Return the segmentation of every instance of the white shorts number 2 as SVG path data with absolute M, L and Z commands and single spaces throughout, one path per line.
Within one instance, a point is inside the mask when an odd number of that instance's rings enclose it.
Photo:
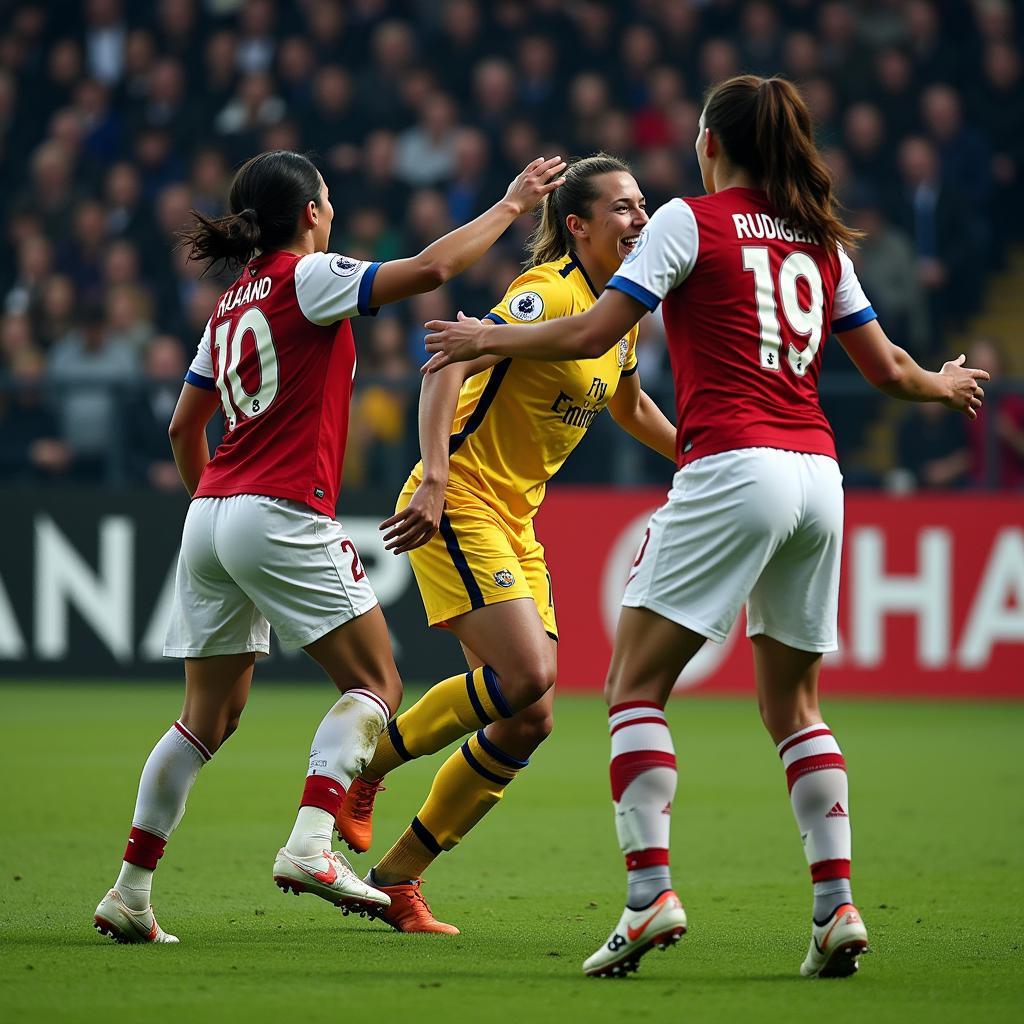
M 340 625 L 370 610 L 378 603 L 353 542 L 346 536 L 340 523 L 295 501 L 248 494 L 194 499 L 186 517 L 175 582 L 175 600 L 163 652 L 167 657 L 196 657 L 247 652 L 268 653 L 270 625 L 286 649 L 304 647 Z

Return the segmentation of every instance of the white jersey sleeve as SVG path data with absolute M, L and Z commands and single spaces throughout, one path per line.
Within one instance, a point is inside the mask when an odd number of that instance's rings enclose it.
M 381 264 L 377 262 L 367 262 L 334 253 L 314 253 L 301 258 L 296 265 L 294 275 L 296 294 L 299 307 L 306 319 L 319 326 L 325 326 L 357 316 L 375 315 L 378 310 L 369 306 L 373 280 Z
M 676 198 L 661 206 L 651 218 L 634 247 L 607 285 L 629 295 L 653 311 L 669 292 L 681 285 L 692 271 L 697 259 L 699 238 L 696 220 L 689 205 L 681 199 Z
M 833 301 L 831 331 L 840 332 L 857 327 L 878 318 L 866 296 L 858 279 L 852 262 L 843 248 L 839 246 L 840 275 Z
M 211 322 L 208 321 L 198 346 L 196 354 L 184 378 L 187 383 L 206 390 L 213 390 L 215 386 L 214 372 L 211 347 Z

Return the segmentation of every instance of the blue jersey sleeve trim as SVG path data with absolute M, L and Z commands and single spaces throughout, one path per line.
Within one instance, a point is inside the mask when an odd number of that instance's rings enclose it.
M 614 275 L 607 283 L 606 288 L 613 288 L 621 291 L 643 304 L 650 311 L 654 311 L 661 301 L 658 297 L 639 284 L 629 279 L 619 275 Z
M 832 322 L 831 328 L 833 332 L 840 332 L 861 326 L 873 320 L 877 319 L 877 314 L 870 305 L 862 310 L 848 315 Z
M 495 311 L 491 311 L 483 316 L 481 319 L 489 320 L 496 324 L 508 324 L 508 321 L 502 318 L 500 314 L 496 313 Z
M 369 307 L 373 282 L 377 272 L 382 264 L 378 262 L 373 262 L 365 270 L 360 280 L 357 302 L 357 311 L 359 316 L 375 316 L 378 312 L 380 307 Z
M 201 375 L 196 373 L 190 369 L 186 373 L 184 378 L 185 382 L 202 389 L 207 390 L 215 390 L 215 382 L 214 378 Z

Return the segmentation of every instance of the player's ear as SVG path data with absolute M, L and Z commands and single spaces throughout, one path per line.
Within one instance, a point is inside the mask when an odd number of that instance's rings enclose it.
M 706 157 L 711 158 L 717 155 L 717 140 L 709 128 L 703 128 L 702 143 Z
M 573 237 L 586 236 L 587 232 L 586 226 L 582 218 L 575 214 L 569 214 L 566 219 L 566 225 L 569 232 Z

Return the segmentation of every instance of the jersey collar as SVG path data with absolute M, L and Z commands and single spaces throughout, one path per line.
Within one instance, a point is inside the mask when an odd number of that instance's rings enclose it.
M 562 276 L 567 277 L 570 272 L 574 269 L 580 272 L 595 299 L 599 297 L 599 294 L 586 271 L 581 262 L 577 260 L 574 253 L 568 253 L 569 262 L 562 272 Z

